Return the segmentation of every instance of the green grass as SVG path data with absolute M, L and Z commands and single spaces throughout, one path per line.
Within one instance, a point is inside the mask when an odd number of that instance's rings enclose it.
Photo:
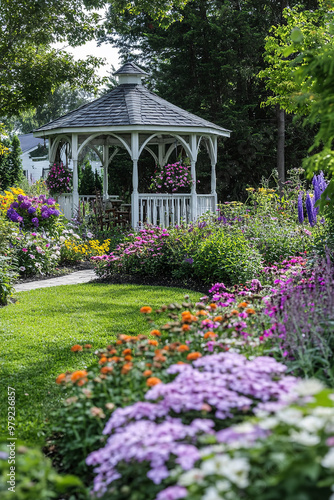
M 42 444 L 45 433 L 45 422 L 51 410 L 58 405 L 63 393 L 54 381 L 58 374 L 67 370 L 71 371 L 89 366 L 94 358 L 94 350 L 105 346 L 114 339 L 117 332 L 135 335 L 149 332 L 149 325 L 139 310 L 142 305 L 150 305 L 154 310 L 164 304 L 182 301 L 185 293 L 189 293 L 192 300 L 197 301 L 201 294 L 181 289 L 131 285 L 85 284 L 41 289 L 17 294 L 18 299 L 16 303 L 0 309 L 0 376 L 1 382 L 0 411 L 0 427 L 2 436 L 7 436 L 7 385 L 16 389 L 16 437 L 32 444 Z M 93 344 L 93 349 L 87 352 L 73 353 L 69 350 L 76 343 L 82 344 L 87 343 Z

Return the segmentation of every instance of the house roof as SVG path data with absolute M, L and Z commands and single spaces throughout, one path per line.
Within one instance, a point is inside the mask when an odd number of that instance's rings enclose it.
M 33 132 L 28 134 L 18 135 L 22 152 L 22 153 L 26 153 L 32 151 L 37 148 L 40 143 L 41 145 L 41 139 L 33 136 Z
M 139 78 L 137 83 L 122 83 L 105 95 L 72 111 L 61 117 L 37 129 L 35 133 L 60 129 L 76 129 L 82 127 L 105 127 L 122 126 L 126 127 L 131 125 L 146 126 L 191 127 L 209 128 L 221 133 L 228 133 L 228 130 L 199 117 L 172 104 L 150 91 L 142 85 Z M 145 75 L 145 73 L 133 63 L 127 62 L 114 74 L 123 75 Z

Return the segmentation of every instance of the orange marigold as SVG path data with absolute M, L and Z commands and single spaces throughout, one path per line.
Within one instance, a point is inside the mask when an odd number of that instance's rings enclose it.
M 103 374 L 108 374 L 113 372 L 113 368 L 108 366 L 104 366 L 106 367 L 102 367 L 100 371 Z
M 117 353 L 117 350 L 115 348 L 111 348 L 109 351 L 109 354 L 112 355 Z
M 123 358 L 127 361 L 131 361 L 133 357 L 131 355 L 127 355 Z
M 248 306 L 248 302 L 242 302 L 238 304 L 239 309 L 240 308 L 244 308 Z
M 77 382 L 79 386 L 80 385 L 83 385 L 87 380 L 87 371 L 85 370 L 79 370 L 72 373 L 70 378 L 73 383 Z
M 256 311 L 252 308 L 248 308 L 244 311 L 247 313 L 253 315 L 251 314 L 256 314 Z
M 185 323 L 191 323 L 192 321 L 193 316 L 192 315 L 190 312 L 191 311 L 184 311 L 184 313 L 183 311 L 181 315 L 182 317 L 182 322 Z
M 123 350 L 122 354 L 125 355 L 131 354 L 131 352 L 132 352 L 130 348 L 127 348 Z
M 116 345 L 121 345 L 123 343 L 122 340 L 117 340 L 116 343 Z
M 148 378 L 146 382 L 147 386 L 151 387 L 156 385 L 162 382 L 161 381 L 159 378 L 155 377 L 151 377 L 149 378 Z
M 232 310 L 231 311 L 231 315 L 239 315 L 239 311 L 238 311 L 234 309 Z
M 161 332 L 159 330 L 155 329 L 150 332 L 151 335 L 160 337 L 161 336 Z
M 181 345 L 177 347 L 177 351 L 180 352 L 182 352 L 189 351 L 189 347 L 186 345 Z
M 99 364 L 104 364 L 108 361 L 106 356 L 102 356 L 99 361 Z
M 213 339 L 218 335 L 214 333 L 215 332 L 209 331 L 204 334 L 204 339 L 210 338 L 214 338 Z
M 187 355 L 187 360 L 192 361 L 197 359 L 203 356 L 202 355 L 200 352 L 192 352 Z
M 89 349 L 93 348 L 92 347 L 92 345 L 90 344 L 86 344 L 85 343 L 84 348 Z
M 130 372 L 133 366 L 134 365 L 130 362 L 129 362 L 125 364 L 124 364 L 121 370 L 121 374 L 126 374 Z
M 214 316 L 214 321 L 215 321 L 219 322 L 223 320 L 223 317 L 221 316 L 216 316 L 215 318 Z
M 215 303 L 211 303 L 210 306 L 211 309 L 213 310 L 217 309 L 217 304 Z
M 151 339 L 149 339 L 148 342 L 149 345 L 158 346 L 158 344 L 159 344 L 157 340 Z
M 153 360 L 159 362 L 164 362 L 168 359 L 166 357 L 160 354 L 159 354 L 155 356 L 154 356 Z
M 61 373 L 56 379 L 56 383 L 59 384 L 60 384 L 65 381 L 66 377 L 65 373 Z
M 77 345 L 75 345 L 71 347 L 71 351 L 74 352 L 82 351 L 83 349 L 81 345 L 75 344 Z
M 190 330 L 191 328 L 189 324 L 184 324 L 181 329 L 185 332 Z
M 196 314 L 198 316 L 204 316 L 208 315 L 208 312 L 205 311 L 201 309 L 202 310 L 197 311 Z
M 187 364 L 183 361 L 179 361 L 175 364 L 178 364 L 180 365 Z
M 152 312 L 152 308 L 148 306 L 143 306 L 142 308 L 141 306 L 140 312 L 144 314 L 148 314 Z
M 113 357 L 109 358 L 109 361 L 112 361 L 116 363 L 120 361 L 120 357 L 116 356 L 111 356 Z
M 150 370 L 146 370 L 143 372 L 143 376 L 145 377 L 149 377 L 151 376 L 153 372 Z

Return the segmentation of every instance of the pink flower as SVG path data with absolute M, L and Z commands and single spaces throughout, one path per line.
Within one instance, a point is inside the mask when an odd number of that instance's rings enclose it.
M 23 253 L 24 252 L 27 252 L 28 251 L 27 248 L 22 248 Z

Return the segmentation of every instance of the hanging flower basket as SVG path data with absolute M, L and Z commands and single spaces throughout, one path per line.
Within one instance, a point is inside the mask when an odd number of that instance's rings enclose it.
M 46 180 L 46 184 L 49 190 L 52 195 L 58 195 L 70 193 L 72 192 L 72 178 L 73 174 L 72 173 L 67 166 L 63 165 L 62 163 L 58 164 L 55 164 L 51 166 Z
M 171 194 L 176 193 L 185 193 L 190 192 L 193 181 L 189 166 L 184 166 L 179 162 L 166 165 L 155 171 L 154 176 L 151 177 L 151 184 L 149 189 L 157 193 L 167 193 Z

